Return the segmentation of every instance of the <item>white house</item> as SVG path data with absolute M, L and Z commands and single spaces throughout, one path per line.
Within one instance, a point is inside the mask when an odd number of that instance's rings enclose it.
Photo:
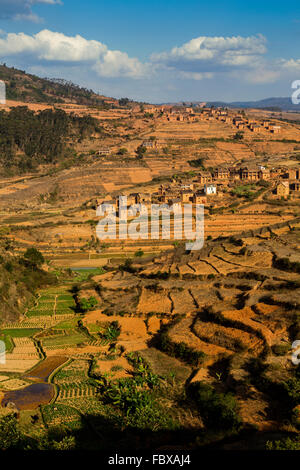
M 210 185 L 206 185 L 205 183 L 204 188 L 204 193 L 207 195 L 213 195 L 217 194 L 217 190 L 216 186 L 211 184 Z

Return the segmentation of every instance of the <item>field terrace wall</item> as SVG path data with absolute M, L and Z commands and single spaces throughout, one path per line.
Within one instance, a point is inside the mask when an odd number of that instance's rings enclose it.
M 239 234 L 235 235 L 235 238 L 251 238 L 269 233 L 272 234 L 274 230 L 280 229 L 286 227 L 290 228 L 289 229 L 289 230 L 300 227 L 300 217 L 298 217 L 282 222 L 263 227 L 257 229 L 251 230 L 246 231 Z M 222 237 L 222 236 L 217 239 L 221 240 L 224 240 L 229 237 Z

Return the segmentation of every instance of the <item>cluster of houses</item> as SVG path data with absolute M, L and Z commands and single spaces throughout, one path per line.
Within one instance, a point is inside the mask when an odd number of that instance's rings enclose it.
M 184 106 L 154 106 L 146 108 L 146 111 L 160 116 L 162 120 L 171 121 L 210 121 L 215 119 L 235 126 L 239 130 L 243 130 L 247 128 L 254 133 L 260 133 L 266 131 L 275 134 L 281 132 L 281 126 L 274 124 L 268 120 L 258 121 L 254 119 L 248 118 L 244 115 L 235 113 L 226 109 L 213 107 L 209 108 L 203 107 L 199 108 Z
M 243 130 L 247 128 L 251 131 L 255 133 L 260 133 L 264 131 L 268 131 L 272 133 L 280 133 L 281 127 L 267 120 L 259 121 L 254 119 L 248 118 L 240 114 L 236 115 L 232 113 L 230 114 L 228 111 L 221 108 L 203 108 L 201 113 L 199 117 L 200 120 L 211 120 L 215 119 L 226 123 L 234 125 L 239 131 Z
M 165 204 L 173 207 L 174 210 L 183 204 L 187 203 L 202 204 L 206 204 L 207 200 L 207 196 L 212 196 L 217 194 L 217 189 L 215 185 L 204 185 L 203 190 L 195 190 L 193 182 L 190 184 L 182 184 L 166 186 L 160 186 L 157 192 L 149 193 L 132 193 L 126 196 L 127 198 L 127 206 L 129 207 L 135 204 L 142 204 L 149 207 L 152 204 Z M 119 196 L 114 200 L 97 201 L 97 204 L 104 203 L 112 205 L 118 210 L 119 206 Z
M 216 168 L 213 172 L 205 171 L 201 171 L 197 175 L 191 182 L 177 181 L 174 180 L 167 185 L 161 185 L 156 192 L 150 193 L 132 193 L 127 196 L 127 207 L 136 204 L 142 204 L 146 206 L 153 204 L 167 204 L 175 209 L 185 203 L 204 204 L 215 205 L 223 196 L 223 190 L 238 181 L 247 183 L 254 182 L 261 180 L 274 180 L 274 195 L 281 198 L 286 198 L 289 196 L 300 197 L 300 168 L 294 168 L 289 169 L 281 168 L 274 168 L 268 169 L 260 165 L 257 166 L 223 167 Z M 98 204 L 105 202 L 112 205 L 118 210 L 119 196 L 114 200 L 97 201 Z
M 260 133 L 264 131 L 268 131 L 275 134 L 275 133 L 279 133 L 281 130 L 281 126 L 276 125 L 270 122 L 271 121 L 264 120 L 261 122 L 259 122 L 253 119 L 250 119 L 244 118 L 240 116 L 236 116 L 232 118 L 232 123 L 236 126 L 238 130 L 242 130 L 246 128 L 247 127 L 251 131 L 255 133 Z
M 300 195 L 300 168 L 273 168 L 269 169 L 261 165 L 254 166 L 248 165 L 247 166 L 233 167 L 226 167 L 216 168 L 212 173 L 207 171 L 200 172 L 198 176 L 198 182 L 202 184 L 210 184 L 213 182 L 222 182 L 223 184 L 227 184 L 233 181 L 238 180 L 245 182 L 256 182 L 260 180 L 270 180 L 275 182 L 275 195 L 282 197 L 286 197 L 290 195 L 295 196 Z

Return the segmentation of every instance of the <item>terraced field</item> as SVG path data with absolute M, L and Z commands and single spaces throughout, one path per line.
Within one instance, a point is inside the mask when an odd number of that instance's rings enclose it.
M 0 371 L 20 372 L 20 373 L 32 368 L 32 367 L 38 363 L 41 358 L 38 350 L 34 342 L 31 338 L 21 337 L 14 337 L 13 340 L 14 347 L 12 352 L 6 354 L 5 364 L 0 363 Z
M 41 291 L 38 298 L 37 298 L 35 306 L 28 310 L 27 315 L 28 318 L 37 317 L 55 317 L 58 315 L 74 315 L 75 303 L 73 297 L 66 286 L 66 288 L 54 289 L 46 289 Z
M 22 321 L 23 329 L 6 326 L 0 333 L 7 343 L 12 345 L 7 368 L 1 369 L 0 388 L 5 394 L 10 389 L 9 374 L 13 373 L 12 391 L 20 390 L 23 380 L 53 386 L 40 410 L 45 426 L 59 427 L 68 433 L 91 433 L 89 441 L 102 438 L 107 429 L 113 435 L 116 423 L 126 429 L 132 418 L 137 429 L 181 429 L 198 435 L 208 429 L 212 434 L 204 438 L 213 441 L 217 437 L 207 423 L 205 410 L 196 411 L 194 397 L 190 402 L 186 395 L 195 387 L 211 387 L 226 407 L 233 394 L 235 402 L 234 416 L 238 416 L 243 430 L 256 428 L 261 432 L 271 431 L 286 433 L 286 421 L 295 434 L 299 431 L 291 418 L 295 401 L 281 400 L 274 396 L 274 391 L 294 384 L 295 374 L 291 360 L 291 342 L 300 335 L 299 220 L 285 225 L 255 232 L 241 233 L 239 237 L 225 237 L 207 242 L 205 248 L 198 252 L 186 252 L 183 246 L 148 260 L 134 258 L 132 264 L 108 265 L 105 272 L 81 272 L 72 280 L 79 286 L 76 295 L 77 308 L 71 292 L 72 282 L 56 287 L 42 290 L 34 306 Z M 165 412 L 155 410 L 153 423 L 149 418 L 125 409 L 137 400 L 151 393 Z M 88 299 L 93 297 L 97 300 L 97 305 L 86 311 L 76 312 L 83 298 Z M 52 314 L 44 315 L 45 309 Z

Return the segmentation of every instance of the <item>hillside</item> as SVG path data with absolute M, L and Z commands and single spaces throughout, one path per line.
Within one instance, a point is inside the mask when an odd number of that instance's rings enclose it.
M 13 247 L 7 239 L 1 235 L 0 256 L 0 302 L 1 306 L 0 323 L 10 321 L 17 321 L 24 312 L 27 306 L 33 301 L 33 297 L 37 289 L 49 284 L 53 284 L 57 281 L 53 274 L 48 273 L 41 268 L 41 261 L 33 258 L 37 250 L 27 250 L 24 256 L 18 257 L 13 255 Z
M 73 103 L 82 105 L 97 106 L 109 108 L 113 105 L 118 105 L 118 100 L 108 99 L 111 103 L 108 105 L 105 97 L 97 94 L 91 90 L 80 87 L 71 82 L 60 79 L 51 79 L 41 78 L 17 69 L 13 67 L 11 68 L 4 65 L 0 65 L 0 79 L 6 83 L 7 100 L 14 100 L 29 103 L 47 103 L 51 104 L 60 103 Z
M 54 110 L 48 109 L 35 113 L 24 106 L 14 107 L 11 111 L 0 111 L 0 167 L 3 172 L 18 173 L 34 169 L 39 165 L 44 164 L 52 164 L 63 160 L 74 153 L 73 144 L 94 133 L 101 135 L 102 130 L 97 121 L 89 116 L 81 117 L 70 115 L 61 110 Z

